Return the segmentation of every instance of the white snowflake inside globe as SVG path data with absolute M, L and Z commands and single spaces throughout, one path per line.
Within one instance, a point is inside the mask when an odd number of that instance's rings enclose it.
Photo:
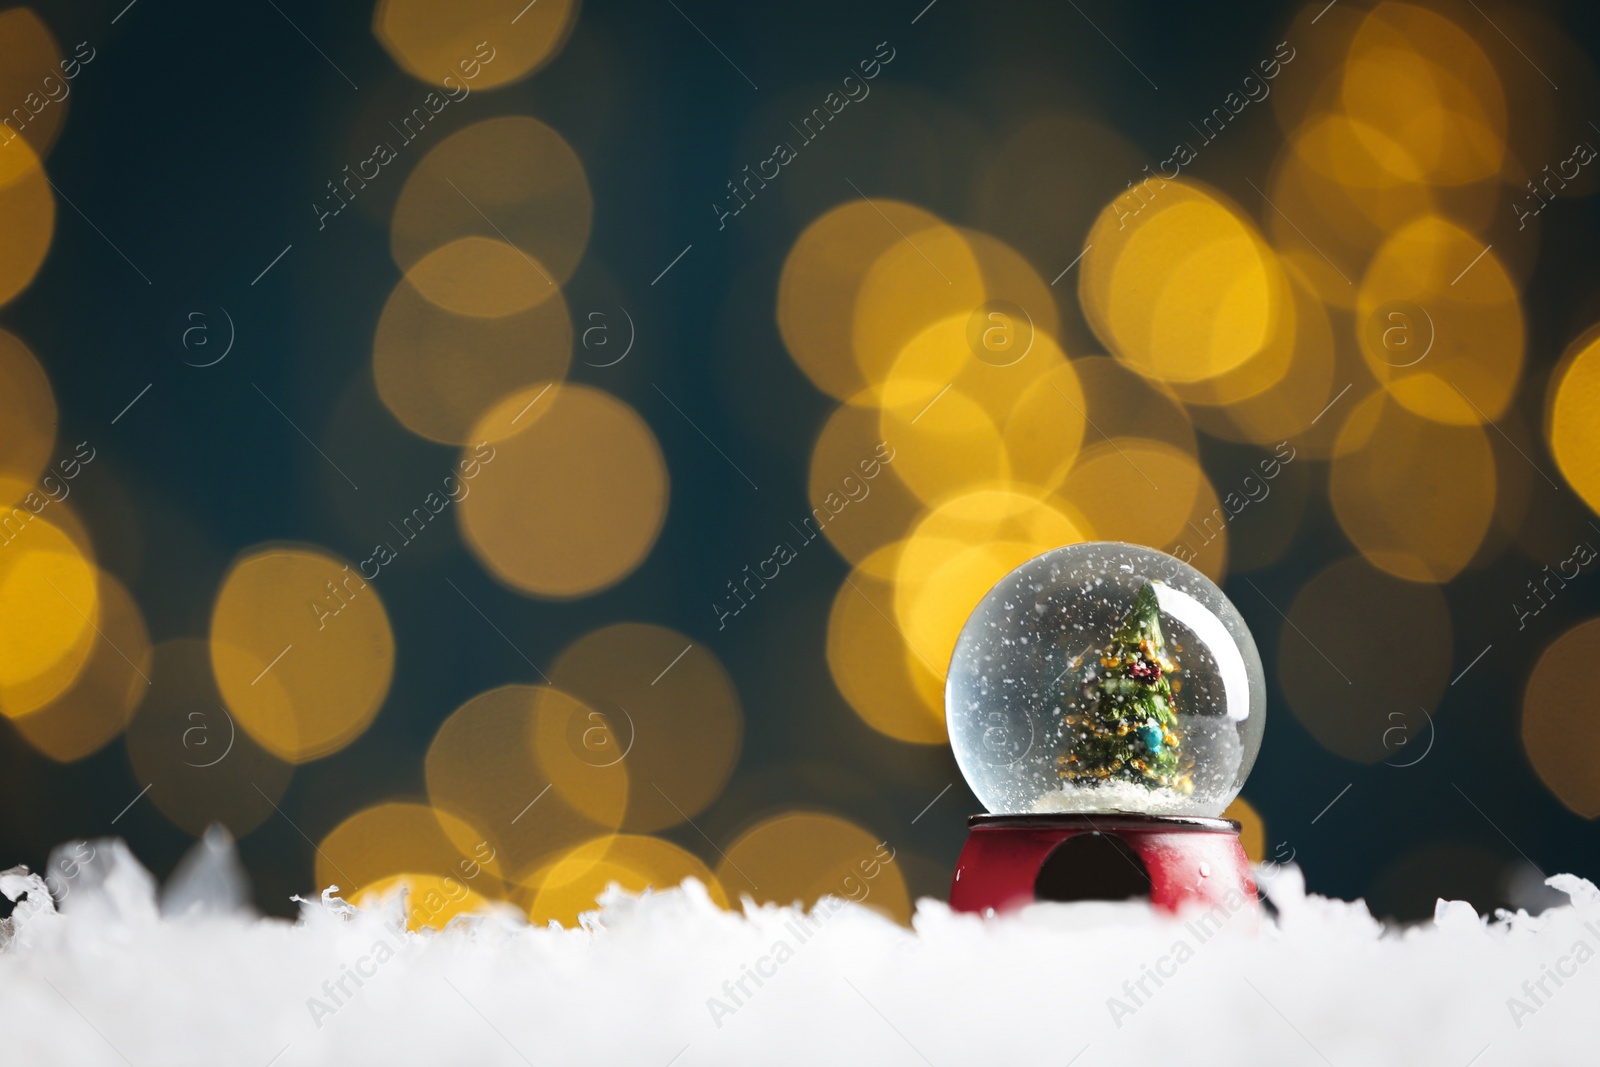
M 952 747 L 963 774 L 979 800 L 993 814 L 1132 812 L 1136 814 L 1217 817 L 1239 792 L 1260 748 L 1265 710 L 1265 681 L 1258 650 L 1239 612 L 1216 585 L 1196 569 L 1163 552 L 1124 543 L 1098 542 L 1067 546 L 1036 557 L 1001 579 L 974 609 L 957 640 L 946 683 L 946 710 Z

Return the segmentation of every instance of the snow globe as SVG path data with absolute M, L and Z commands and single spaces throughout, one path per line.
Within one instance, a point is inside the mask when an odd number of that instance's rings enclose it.
M 945 684 L 950 741 L 961 772 L 989 814 L 975 816 L 951 886 L 953 908 L 986 913 L 1032 901 L 1143 898 L 1170 911 L 1193 904 L 1255 913 L 1256 892 L 1235 822 L 1219 817 L 1241 788 L 1261 745 L 1266 697 L 1261 658 L 1241 615 L 1216 585 L 1193 567 L 1165 553 L 1127 543 L 1099 542 L 1065 546 L 1034 558 L 1000 580 L 974 608 L 957 641 Z

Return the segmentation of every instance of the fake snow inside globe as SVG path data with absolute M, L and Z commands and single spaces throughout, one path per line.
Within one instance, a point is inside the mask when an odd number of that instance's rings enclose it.
M 1001 579 L 974 609 L 957 641 L 947 678 L 946 707 L 950 739 L 961 771 L 985 808 L 996 814 L 1095 813 L 1217 817 L 1239 792 L 1260 748 L 1265 710 L 1265 681 L 1259 653 L 1239 612 L 1215 584 L 1194 568 L 1162 552 L 1121 542 L 1073 544 L 1038 556 Z

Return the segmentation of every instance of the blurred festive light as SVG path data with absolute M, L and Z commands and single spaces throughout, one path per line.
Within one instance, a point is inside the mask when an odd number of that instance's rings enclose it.
M 879 435 L 893 450 L 894 473 L 924 502 L 935 502 L 980 483 L 1007 478 L 1010 467 L 998 427 L 981 405 L 948 382 L 942 391 L 933 383 L 917 383 L 921 386 L 934 385 L 932 399 L 917 395 L 904 404 L 889 396 L 879 415 Z M 895 392 L 926 392 L 925 388 L 912 389 L 903 381 Z
M 813 537 L 818 527 L 845 559 L 858 563 L 879 548 L 901 538 L 923 510 L 920 500 L 894 468 L 898 453 L 881 435 L 879 410 L 873 406 L 876 397 L 863 392 L 856 401 L 839 406 L 821 429 L 811 455 L 808 491 L 812 512 L 797 531 Z
M 126 587 L 102 569 L 96 573 L 99 620 L 86 664 L 67 690 L 53 700 L 29 713 L 12 718 L 12 726 L 38 751 L 59 762 L 71 762 L 95 753 L 120 734 L 151 687 L 152 647 L 142 615 Z
M 1088 321 L 1113 355 L 1141 374 L 1160 381 L 1193 382 L 1222 375 L 1251 359 L 1276 335 L 1285 304 L 1285 283 L 1275 255 L 1247 218 L 1211 192 L 1190 182 L 1155 179 L 1116 199 L 1104 209 L 1087 238 L 1078 292 Z
M 1177 534 L 1162 544 L 1153 546 L 1176 556 L 1202 572 L 1220 586 L 1225 581 L 1230 561 L 1230 549 L 1233 533 L 1230 517 L 1239 506 L 1237 494 L 1233 494 L 1226 508 L 1209 480 L 1202 474 L 1198 483 L 1191 511 Z
M 1242 388 L 1250 389 L 1263 380 L 1271 379 L 1261 390 L 1240 396 L 1232 374 L 1216 378 L 1217 390 L 1209 395 L 1199 392 L 1206 383 L 1174 389 L 1193 403 L 1190 413 L 1198 427 L 1210 435 L 1235 442 L 1268 445 L 1298 437 L 1308 431 L 1351 380 L 1336 382 L 1337 357 L 1334 334 L 1326 309 L 1292 263 L 1286 267 L 1292 297 L 1294 329 L 1291 337 L 1279 336 L 1258 358 L 1241 366 L 1240 373 L 1254 369 L 1262 359 L 1270 360 L 1257 371 L 1262 377 Z M 1330 418 L 1323 455 L 1331 449 L 1332 432 L 1339 420 Z M 1215 408 L 1200 402 L 1202 395 L 1208 401 L 1221 401 Z M 1363 395 L 1371 386 L 1363 380 Z M 1276 362 L 1282 357 L 1281 374 Z M 1360 362 L 1351 352 L 1351 362 Z M 1338 399 L 1350 402 L 1348 394 Z
M 391 225 L 391 251 L 397 264 L 408 273 L 422 258 L 454 240 L 471 236 L 499 240 L 517 250 L 559 287 L 571 277 L 589 241 L 594 201 L 582 163 L 566 140 L 546 124 L 527 116 L 503 116 L 476 123 L 449 136 L 429 152 L 409 175 L 396 203 Z
M 1085 438 L 1088 402 L 1079 377 L 1078 364 L 1063 361 L 1032 381 L 1016 400 L 1003 424 L 1003 440 L 1013 476 L 1018 480 L 1048 490 L 1057 489 L 1074 465 Z
M 470 235 L 450 242 L 421 258 L 407 273 L 406 278 L 421 295 L 446 310 L 476 318 L 498 318 L 523 312 L 558 293 L 553 279 L 533 260 L 503 241 Z
M 680 824 L 706 808 L 722 791 L 740 754 L 743 730 L 742 710 L 733 683 L 713 652 L 673 629 L 640 623 L 618 623 L 590 632 L 565 648 L 548 670 L 551 684 L 582 701 L 545 711 L 535 731 L 538 756 L 558 791 L 582 811 L 591 807 L 574 794 L 584 787 L 588 769 L 624 764 L 633 782 L 621 827 L 633 831 L 656 831 Z
M 66 692 L 83 670 L 94 649 L 100 617 L 98 570 L 85 543 L 76 543 L 61 524 L 68 514 L 65 504 L 54 503 L 50 519 L 16 509 L 0 523 L 0 711 L 11 718 L 37 710 Z
M 1457 185 L 1498 175 L 1504 155 L 1507 123 L 1506 102 L 1494 65 L 1475 40 L 1442 14 L 1414 4 L 1383 2 L 1369 12 L 1350 42 L 1341 95 L 1343 106 L 1356 124 L 1355 130 L 1386 169 L 1407 181 Z
M 880 389 L 883 406 L 924 408 L 931 404 L 949 384 L 977 403 L 998 424 L 1010 415 L 1019 398 L 1040 380 L 1066 364 L 1064 353 L 1044 325 L 1018 304 L 1007 301 L 989 301 L 968 315 L 947 317 L 933 323 L 910 340 L 892 365 Z
M 66 118 L 72 81 L 81 70 L 85 56 L 91 62 L 96 52 L 85 44 L 79 45 L 73 59 L 65 59 L 53 34 L 33 10 L 26 7 L 16 7 L 0 12 L 0 41 L 6 42 L 6 61 L 0 68 L 0 99 L 12 109 L 3 115 L 8 138 L 21 134 L 41 159 L 47 156 Z
M 1246 855 L 1252 863 L 1262 863 L 1266 857 L 1265 838 L 1265 824 L 1257 810 L 1242 797 L 1236 797 L 1222 813 L 1222 818 L 1231 819 L 1240 823 L 1240 840 Z
M 909 232 L 888 244 L 861 279 L 854 306 L 852 333 L 855 358 L 867 385 L 880 387 L 905 346 L 930 325 L 951 316 L 968 317 L 990 298 L 982 264 L 967 232 L 941 223 L 916 232 Z
M 575 846 L 527 880 L 528 918 L 539 927 L 553 921 L 567 927 L 577 926 L 580 913 L 594 910 L 599 896 L 613 883 L 630 893 L 677 888 L 686 878 L 693 877 L 704 885 L 713 901 L 724 908 L 729 904 L 719 880 L 698 857 L 663 839 L 634 835 L 606 835 Z
M 1185 524 L 1195 508 L 1205 476 L 1193 457 L 1167 443 L 1138 437 L 1118 437 L 1087 447 L 1057 493 L 1085 519 L 1097 539 L 1123 541 L 1161 548 L 1185 534 Z M 1216 498 L 1208 485 L 1207 500 Z
M 54 198 L 41 160 L 25 137 L 13 136 L 0 144 L 0 301 L 10 301 L 33 280 L 51 244 L 55 214 Z
M 1072 364 L 1078 376 L 1084 400 L 1083 413 L 1091 424 L 1084 436 L 1084 444 L 1090 445 L 1121 437 L 1138 437 L 1164 441 L 1193 456 L 1198 456 L 1198 444 L 1189 414 L 1166 385 L 1141 376 L 1117 360 L 1102 356 L 1074 359 Z
M 1556 374 L 1552 375 L 1548 411 L 1548 435 L 1551 452 L 1565 479 L 1592 510 L 1600 512 L 1600 331 L 1590 330 L 1571 345 Z
M 1356 282 L 1369 254 L 1390 232 L 1437 208 L 1440 200 L 1430 185 L 1403 181 L 1374 156 L 1374 147 L 1384 143 L 1377 134 L 1358 135 L 1355 121 L 1338 111 L 1314 113 L 1292 132 L 1283 151 L 1278 156 L 1267 187 L 1271 203 L 1277 207 L 1265 215 L 1267 231 L 1274 246 L 1283 254 L 1299 253 L 1305 263 L 1329 267 L 1305 272 L 1322 298 L 1333 305 L 1349 307 L 1353 301 Z
M 488 911 L 492 898 L 480 895 L 481 886 L 465 882 L 457 877 L 406 872 L 379 879 L 351 896 L 350 902 L 362 908 L 377 907 L 392 897 L 402 897 L 406 928 L 414 932 L 424 929 L 444 929 L 457 915 L 470 915 Z
M 826 654 L 830 673 L 843 698 L 868 726 L 887 736 L 906 742 L 939 745 L 947 742 L 943 702 L 944 663 L 923 660 L 915 649 L 909 646 L 894 622 L 894 582 L 901 546 L 897 543 L 880 548 L 855 567 L 836 593 L 828 621 Z
M 198 837 L 213 821 L 222 823 L 239 839 L 272 816 L 292 777 L 294 767 L 261 747 L 225 707 L 211 667 L 216 643 L 193 639 L 162 642 L 154 648 L 149 692 L 126 729 L 125 741 L 135 780 L 147 784 L 148 798 L 173 824 Z
M 0 508 L 8 509 L 28 494 L 51 461 L 55 450 L 58 414 L 54 394 L 46 373 L 27 346 L 13 334 L 0 330 L 0 474 L 4 479 L 4 487 L 0 489 Z M 15 526 L 3 527 L 8 534 Z
M 903 875 L 894 861 L 893 847 L 850 821 L 832 815 L 798 810 L 769 818 L 743 833 L 727 850 L 716 874 L 731 897 L 750 897 L 758 903 L 799 904 L 809 909 L 824 895 L 856 901 L 878 910 L 900 922 L 909 922 L 911 906 Z
M 494 317 L 458 313 L 425 296 L 409 274 L 396 284 L 380 316 L 373 347 L 373 372 L 380 397 L 398 420 L 413 432 L 445 444 L 476 445 L 486 440 L 479 425 L 486 412 L 510 393 L 537 384 L 542 387 L 565 378 L 572 359 L 573 328 L 565 299 L 557 290 L 525 310 Z M 475 309 L 515 306 L 514 293 L 529 293 L 542 279 L 519 291 L 527 269 L 514 267 L 492 290 L 478 290 L 472 298 L 460 296 L 466 286 L 479 284 L 475 276 L 449 278 L 446 274 L 453 248 L 483 247 L 489 242 L 457 242 L 417 265 L 412 272 L 421 274 L 436 296 Z
M 424 760 L 429 799 L 435 807 L 470 823 L 471 834 L 452 822 L 441 821 L 442 829 L 464 859 L 481 858 L 479 847 L 486 841 L 509 881 L 520 881 L 568 847 L 619 828 L 627 810 L 630 782 L 625 761 L 605 766 L 579 763 L 576 754 L 552 772 L 539 736 L 542 719 L 551 718 L 562 724 L 586 717 L 588 710 L 574 696 L 547 686 L 507 685 L 482 693 L 455 710 L 438 729 Z M 566 785 L 559 791 L 553 787 L 559 773 Z
M 1050 275 L 1072 263 L 1082 251 L 1085 235 L 1108 197 L 1123 191 L 1121 175 L 1136 175 L 1148 157 L 1117 132 L 1087 116 L 1065 112 L 1029 116 L 997 147 L 981 154 L 978 162 L 983 168 L 977 183 L 977 217 L 979 225 L 1014 245 Z M 1042 96 L 1027 100 L 1027 107 L 1034 108 Z
M 1472 426 L 1501 416 L 1515 394 L 1523 362 L 1523 318 L 1516 287 L 1494 253 L 1479 238 L 1440 216 L 1425 216 L 1394 232 L 1375 254 L 1361 283 L 1356 313 L 1362 347 L 1372 371 L 1402 406 L 1438 422 Z
M 233 565 L 218 592 L 211 619 L 211 659 L 219 689 L 240 726 L 277 757 L 295 763 L 321 758 L 347 745 L 367 729 L 387 695 L 394 668 L 394 638 L 380 596 L 358 568 L 318 548 L 264 548 L 246 554 Z
M 464 538 L 486 568 L 511 587 L 534 596 L 556 599 L 584 596 L 615 584 L 636 568 L 652 548 L 664 522 L 669 490 L 666 464 L 652 430 L 633 408 L 610 394 L 590 386 L 568 385 L 527 391 L 507 399 L 482 419 L 476 440 L 491 435 L 495 427 L 518 427 L 493 445 L 493 469 L 460 504 L 458 516 Z M 528 415 L 506 416 L 519 408 Z
M 1448 426 L 1415 415 L 1381 392 L 1367 398 L 1351 412 L 1340 432 L 1330 474 L 1330 496 L 1341 528 L 1369 561 L 1392 574 L 1416 582 L 1444 582 L 1454 578 L 1473 557 L 1484 538 L 1496 504 L 1496 464 L 1484 429 L 1476 424 Z
M 1323 747 L 1347 759 L 1369 764 L 1394 758 L 1402 747 L 1431 736 L 1433 713 L 1449 682 L 1453 639 L 1451 620 L 1444 598 L 1435 586 L 1402 581 L 1377 570 L 1357 556 L 1332 564 L 1304 585 L 1289 608 L 1278 638 L 1280 683 L 1295 715 Z
M 1590 669 L 1600 655 L 1600 619 L 1591 619 L 1573 627 L 1548 646 L 1539 659 L 1527 683 L 1522 706 L 1521 734 L 1528 759 L 1547 788 L 1569 809 L 1591 820 L 1600 815 L 1600 719 L 1596 719 L 1593 698 L 1587 687 Z
M 373 33 L 398 65 L 422 81 L 456 91 L 467 83 L 480 90 L 517 82 L 554 58 L 564 45 L 581 5 L 575 0 L 547 0 L 542 4 L 532 4 L 508 20 L 506 7 L 487 0 L 457 0 L 445 6 L 425 0 L 379 0 L 373 15 Z
M 920 208 L 894 200 L 849 201 L 820 216 L 801 233 L 788 253 L 779 281 L 777 304 L 778 326 L 791 357 L 820 390 L 840 400 L 850 400 L 870 384 L 857 360 L 853 336 L 854 315 L 860 286 L 881 255 L 907 235 L 939 226 L 937 217 Z
M 467 892 L 476 901 L 504 896 L 505 889 L 500 861 L 488 841 L 463 820 L 445 811 L 422 804 L 390 801 L 367 807 L 348 817 L 323 837 L 316 848 L 315 873 L 317 891 L 336 885 L 343 899 L 366 903 L 393 890 L 397 878 L 407 879 L 413 891 L 408 908 L 408 919 L 416 926 L 441 926 L 456 912 L 469 910 Z M 421 907 L 425 894 L 438 891 L 447 903 L 436 915 Z
M 975 604 L 1002 577 L 1025 561 L 1053 548 L 1087 539 L 1092 528 L 1054 498 L 1026 493 L 1018 487 L 979 488 L 943 502 L 920 521 L 903 547 L 895 571 L 894 613 L 909 648 L 942 679 L 960 631 Z

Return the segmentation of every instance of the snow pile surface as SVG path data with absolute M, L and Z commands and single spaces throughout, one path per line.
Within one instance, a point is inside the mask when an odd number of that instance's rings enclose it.
M 512 913 L 462 919 L 442 932 L 407 933 L 400 899 L 371 910 L 355 910 L 332 894 L 302 904 L 298 922 L 262 919 L 241 910 L 238 867 L 226 842 L 205 841 L 162 890 L 118 840 L 63 845 L 71 875 L 52 856 L 50 885 L 20 867 L 0 874 L 0 891 L 18 904 L 0 927 L 0 1063 L 20 1065 L 270 1067 L 327 1064 L 553 1065 L 953 1064 L 1412 1065 L 1574 1064 L 1595 1062 L 1592 1022 L 1600 987 L 1600 891 L 1569 874 L 1549 879 L 1571 902 L 1538 915 L 1478 916 L 1467 903 L 1440 901 L 1434 921 L 1402 932 L 1384 929 L 1362 906 L 1306 895 L 1296 868 L 1261 873 L 1280 915 L 1253 931 L 1249 913 L 1162 917 L 1134 904 L 1045 904 L 986 921 L 924 899 L 909 931 L 860 906 L 830 897 L 811 910 L 747 906 L 742 915 L 718 910 L 698 883 L 637 898 L 614 892 L 578 929 L 532 928 Z

